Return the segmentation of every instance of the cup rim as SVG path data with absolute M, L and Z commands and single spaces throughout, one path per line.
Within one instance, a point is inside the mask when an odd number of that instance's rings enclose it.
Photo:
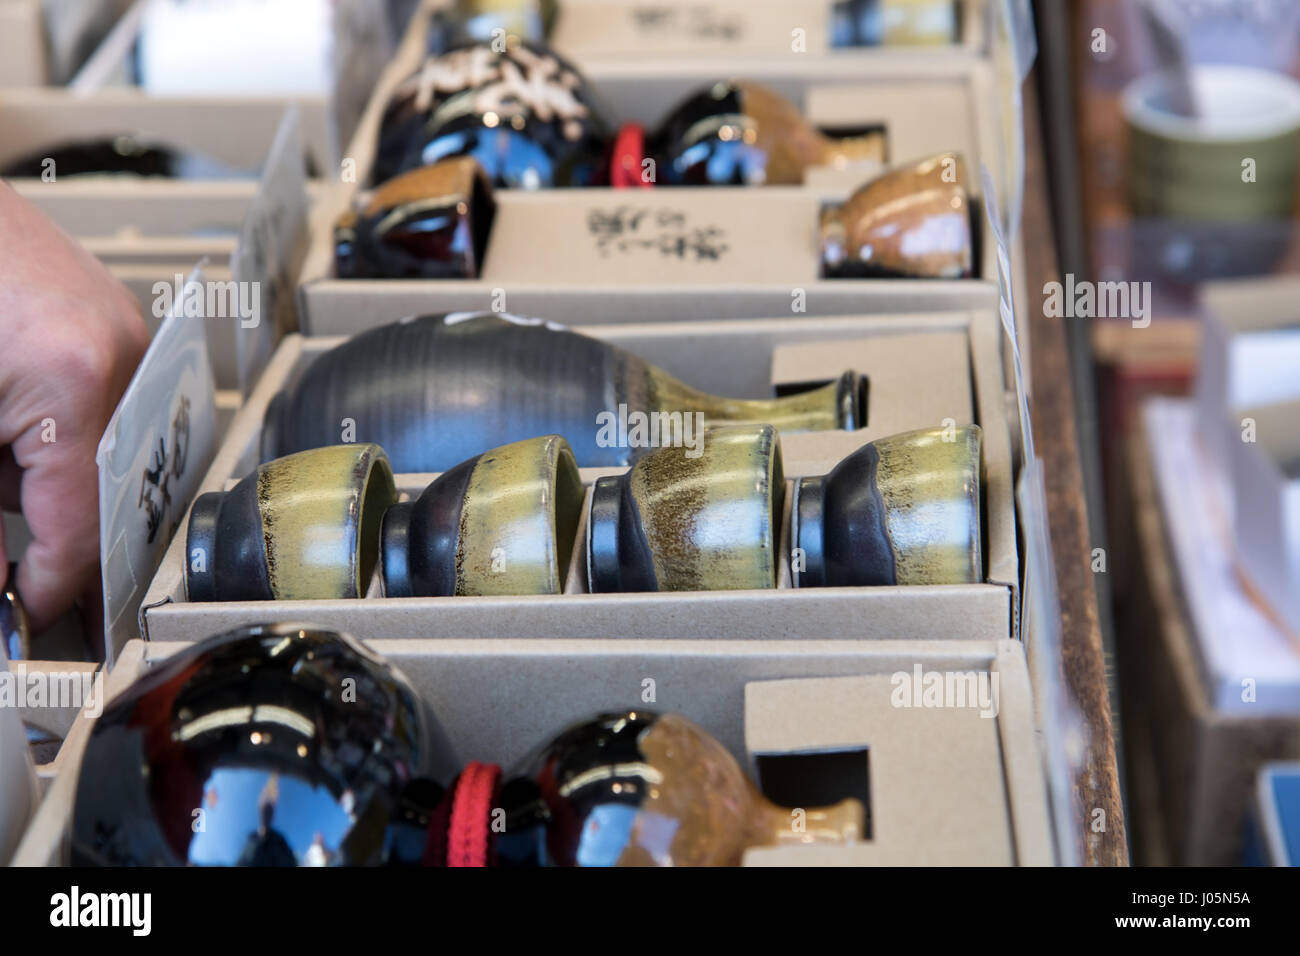
M 1126 121 L 1131 126 L 1156 136 L 1199 143 L 1223 143 L 1245 140 L 1264 140 L 1300 130 L 1300 83 L 1287 74 L 1253 67 L 1222 64 L 1196 64 L 1190 68 L 1190 82 L 1197 93 L 1214 86 L 1232 85 L 1242 95 L 1257 94 L 1277 99 L 1279 108 L 1263 114 L 1221 114 L 1213 116 L 1185 117 L 1158 108 L 1154 102 L 1163 86 L 1166 74 L 1159 70 L 1147 73 L 1131 81 L 1123 90 L 1122 106 Z

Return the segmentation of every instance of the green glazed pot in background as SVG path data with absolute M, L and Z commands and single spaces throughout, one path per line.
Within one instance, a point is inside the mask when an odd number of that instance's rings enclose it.
M 791 562 L 795 587 L 978 583 L 983 579 L 981 508 L 980 494 L 981 430 L 975 424 L 954 429 L 926 429 L 872 441 L 845 458 L 828 475 L 795 480 L 792 506 L 791 537 L 803 560 Z
M 196 499 L 188 525 L 186 555 L 186 587 L 190 601 L 287 600 L 353 598 L 364 596 L 378 559 L 380 530 L 384 512 L 397 500 L 394 479 L 384 450 L 377 444 L 359 443 L 318 448 L 265 462 L 228 492 L 207 492 Z
M 700 453 L 692 458 L 683 447 L 660 448 L 644 456 L 625 474 L 597 480 L 589 503 L 587 535 L 588 582 L 591 592 L 682 591 L 775 588 L 778 563 L 776 552 L 785 491 L 779 437 L 771 424 L 707 428 Z
M 559 594 L 562 590 L 580 518 L 584 489 L 571 447 L 562 436 L 552 435 L 508 444 L 468 460 L 439 476 L 415 501 L 393 505 L 384 518 L 382 534 L 382 566 L 385 595 L 394 597 L 413 596 Z
M 1224 65 L 1194 65 L 1189 78 L 1200 115 L 1190 118 L 1170 111 L 1165 104 L 1165 77 L 1158 72 L 1135 79 L 1124 91 L 1122 105 L 1128 135 L 1126 182 L 1131 207 L 1137 216 L 1190 220 L 1235 221 L 1288 217 L 1294 206 L 1297 177 L 1297 151 L 1300 147 L 1300 83 L 1283 74 L 1247 67 Z M 1254 160 L 1254 182 L 1243 182 L 1243 160 Z

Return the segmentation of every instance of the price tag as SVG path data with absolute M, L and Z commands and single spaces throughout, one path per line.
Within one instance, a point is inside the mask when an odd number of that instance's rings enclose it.
M 98 447 L 100 514 L 100 545 L 104 599 L 106 663 L 111 666 L 124 643 L 138 634 L 137 615 L 140 603 L 211 462 L 215 449 L 215 404 L 213 378 L 207 349 L 203 310 L 207 287 L 201 266 L 195 269 L 169 310 L 108 425 Z
M 999 191 L 1002 210 L 1006 218 L 999 223 L 1010 246 L 1018 231 L 1023 201 L 1025 154 L 1022 87 L 1037 55 L 1037 49 L 1033 18 L 1028 0 L 994 0 L 989 4 L 990 28 L 990 52 L 999 92 L 1001 126 Z

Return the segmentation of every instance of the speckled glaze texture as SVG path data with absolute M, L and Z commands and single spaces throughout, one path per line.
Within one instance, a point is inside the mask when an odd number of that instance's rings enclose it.
M 865 277 L 968 278 L 974 275 L 974 243 L 966 166 L 960 154 L 945 153 L 893 169 L 863 185 L 844 204 L 824 209 L 821 222 L 822 270 L 827 277 Z
M 498 858 L 507 866 L 737 866 L 748 848 L 780 844 L 847 843 L 862 837 L 865 813 L 860 802 L 850 799 L 830 807 L 805 809 L 804 828 L 796 831 L 793 813 L 764 799 L 728 752 L 715 739 L 685 717 L 640 711 L 605 714 L 568 729 L 526 760 L 501 791 L 506 811 L 506 833 L 497 841 Z
M 336 274 L 340 278 L 476 278 L 483 261 L 495 209 L 491 189 L 476 161 L 463 157 L 449 159 L 399 175 L 371 192 L 359 208 L 346 212 L 335 225 Z
M 660 448 L 640 459 L 626 475 L 598 479 L 590 499 L 586 540 L 589 589 L 594 592 L 659 590 L 680 591 L 775 588 L 777 569 L 776 547 L 782 512 L 784 481 L 779 438 L 772 425 L 712 428 L 705 431 L 702 454 L 691 458 L 683 448 Z
M 135 866 L 210 865 L 243 866 L 368 865 L 390 862 L 389 831 L 409 784 L 418 777 L 445 771 L 448 755 L 435 753 L 426 708 L 402 675 L 344 634 L 293 625 L 264 625 L 222 634 L 157 664 L 107 706 L 92 730 L 79 770 L 70 839 L 72 865 Z
M 394 479 L 383 449 L 376 444 L 358 443 L 320 448 L 268 461 L 227 492 L 208 492 L 196 498 L 187 532 L 186 587 L 190 601 L 283 600 L 363 597 L 377 562 L 381 522 L 385 511 L 397 500 Z
M 561 436 L 553 435 L 513 443 L 487 452 L 441 475 L 414 501 L 394 505 L 385 515 L 382 536 L 383 574 L 386 596 L 501 595 L 560 594 L 577 532 L 584 490 L 570 446 Z
M 884 161 L 886 136 L 881 132 L 839 139 L 827 137 L 810 125 L 793 104 L 766 86 L 750 82 L 723 81 L 693 95 L 673 109 L 649 142 L 649 152 L 655 157 L 659 182 L 665 185 L 797 185 L 803 183 L 805 171 L 809 166 L 839 166 L 865 160 Z
M 804 563 L 792 562 L 794 585 L 800 587 L 978 583 L 983 577 L 980 477 L 981 471 L 981 430 L 972 424 L 954 429 L 933 429 L 910 432 L 872 442 L 845 458 L 828 475 L 795 480 L 791 535 Z
M 341 419 L 355 420 L 357 440 L 381 443 L 398 473 L 444 472 L 488 448 L 553 433 L 566 437 L 580 467 L 626 466 L 639 451 L 625 442 L 611 441 L 600 423 L 624 406 L 630 412 L 702 413 L 707 424 L 770 422 L 785 430 L 822 430 L 861 427 L 865 391 L 861 377 L 849 371 L 829 385 L 800 394 L 761 400 L 728 399 L 698 391 L 630 353 L 556 325 L 492 313 L 421 317 L 364 332 L 316 358 L 293 386 L 276 396 L 264 417 L 261 452 L 264 460 L 336 442 Z

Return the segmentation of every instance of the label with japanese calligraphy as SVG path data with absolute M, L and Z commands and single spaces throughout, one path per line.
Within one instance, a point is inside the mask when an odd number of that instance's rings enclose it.
M 589 209 L 587 216 L 587 231 L 594 241 L 595 249 L 602 257 L 621 256 L 641 256 L 648 260 L 714 261 L 723 257 L 730 249 L 726 230 L 717 224 L 698 220 L 683 208 L 638 208 L 626 205 Z
M 214 387 L 202 316 L 186 315 L 174 305 L 154 338 L 114 414 L 98 448 L 100 511 L 100 545 L 104 593 L 106 655 L 109 665 L 126 641 L 136 636 L 138 607 L 169 543 L 182 526 L 183 519 L 214 454 L 216 441 Z M 188 282 L 203 285 L 203 271 L 197 268 Z

